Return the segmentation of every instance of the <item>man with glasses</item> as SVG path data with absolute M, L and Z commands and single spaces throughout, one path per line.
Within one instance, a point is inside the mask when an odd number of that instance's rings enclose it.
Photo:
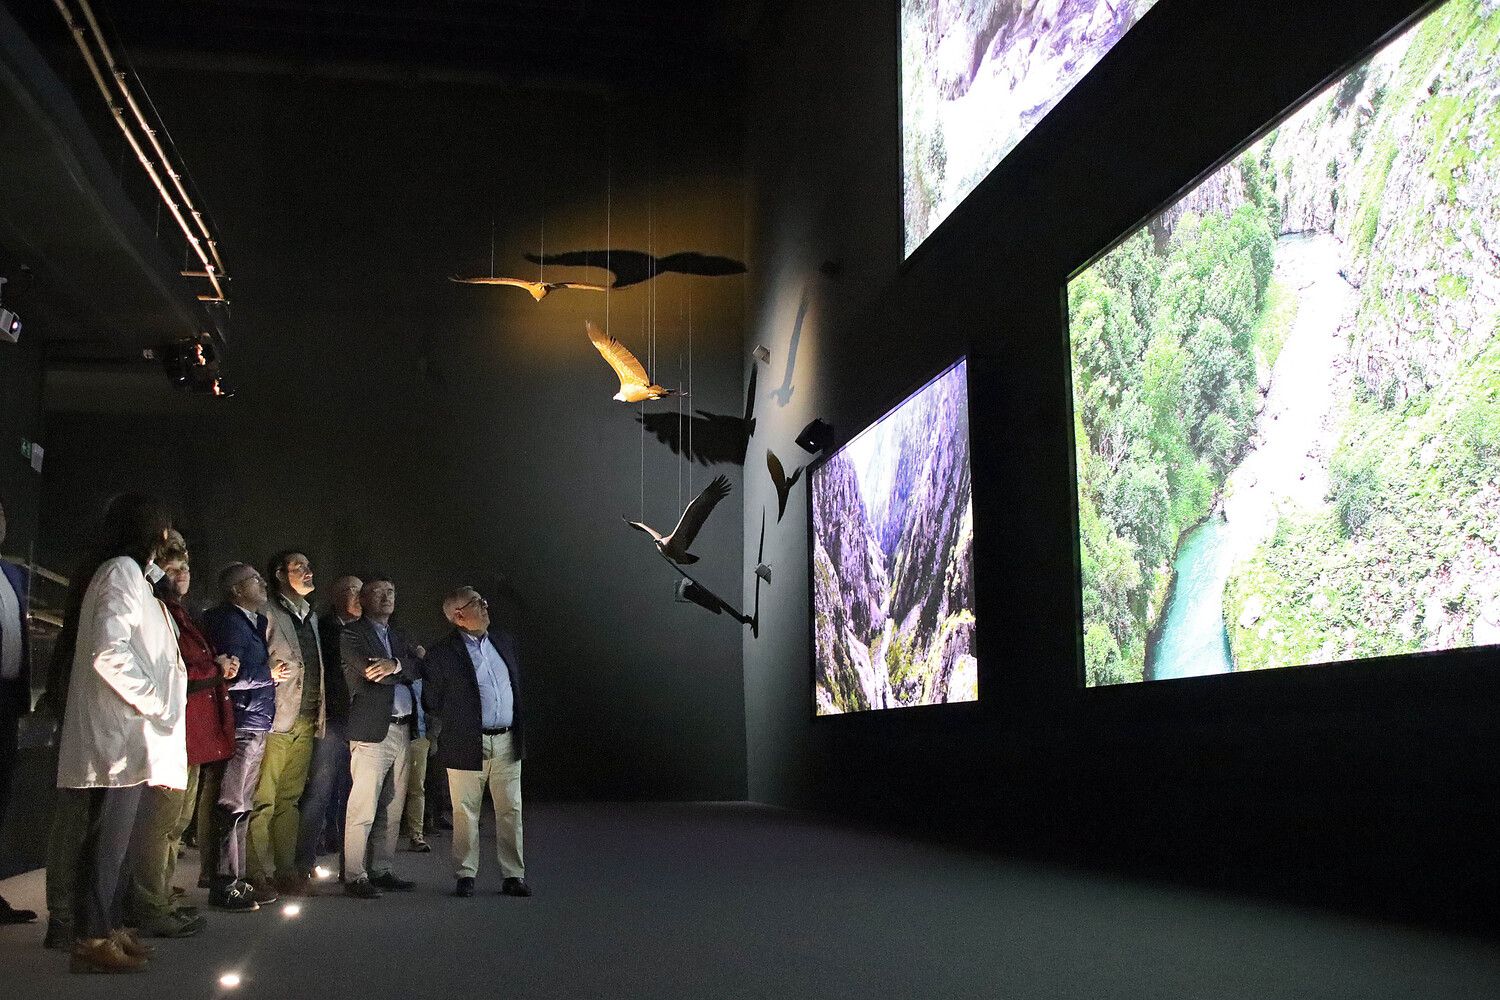
M 409 750 L 416 713 L 412 686 L 422 675 L 418 651 L 390 621 L 395 609 L 396 586 L 388 578 L 376 576 L 366 580 L 360 593 L 361 617 L 345 626 L 341 638 L 342 665 L 351 700 L 347 721 L 351 761 L 351 788 L 345 825 L 344 860 L 346 894 L 365 899 L 379 898 L 386 891 L 412 891 L 414 883 L 398 878 L 391 869 L 408 778 Z
M 491 622 L 488 602 L 470 586 L 453 590 L 443 601 L 443 612 L 456 629 L 430 652 L 424 664 L 424 702 L 431 727 L 437 732 L 436 762 L 447 769 L 454 819 L 453 852 L 456 868 L 456 896 L 473 896 L 479 863 L 479 819 L 487 786 L 496 815 L 498 861 L 503 879 L 502 893 L 512 896 L 531 896 L 525 877 L 522 828 L 521 765 L 524 754 L 518 659 L 514 637 Z

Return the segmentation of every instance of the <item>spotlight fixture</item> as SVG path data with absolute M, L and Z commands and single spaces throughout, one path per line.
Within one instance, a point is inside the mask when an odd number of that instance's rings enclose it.
M 292 902 L 283 906 L 282 911 L 283 916 L 287 918 L 294 918 L 301 914 L 301 904 Z
M 238 987 L 242 984 L 242 976 L 237 972 L 231 972 L 222 973 L 217 981 L 220 987 L 226 989 L 234 989 Z
M 795 439 L 795 443 L 805 451 L 811 454 L 816 454 L 827 449 L 832 443 L 834 428 L 823 420 L 815 418 L 805 426 Z
M 709 592 L 692 581 L 685 579 L 681 579 L 676 582 L 674 590 L 674 599 L 679 603 L 688 603 L 695 604 L 708 610 L 717 615 L 721 613 L 722 609 L 720 602 Z
M 769 364 L 770 360 L 770 350 L 766 347 L 762 345 L 757 345 L 752 352 L 754 359 L 759 362 L 765 364 Z
M 326 866 L 320 864 L 314 866 L 313 873 L 316 879 L 325 881 L 331 879 L 334 873 Z
M 754 575 L 769 585 L 772 579 L 772 568 L 770 564 L 766 563 L 760 563 L 755 568 Z

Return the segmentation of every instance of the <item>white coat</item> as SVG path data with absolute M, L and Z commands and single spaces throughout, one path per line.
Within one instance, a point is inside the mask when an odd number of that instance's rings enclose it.
M 162 603 L 156 599 L 139 564 L 127 556 L 105 561 L 90 581 L 81 607 L 76 649 L 59 743 L 57 786 L 61 788 L 127 787 L 144 783 L 172 789 L 185 789 L 187 776 L 185 717 L 187 678 L 178 643 L 176 627 Z

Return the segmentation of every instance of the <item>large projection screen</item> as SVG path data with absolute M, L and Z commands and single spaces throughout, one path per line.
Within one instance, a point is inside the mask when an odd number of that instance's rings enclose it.
M 966 363 L 961 359 L 809 472 L 815 709 L 817 715 L 978 700 L 977 664 L 974 653 L 973 516 L 970 482 Z
M 1131 28 L 1158 0 L 902 0 L 900 25 L 904 251 L 909 256 L 969 193 Z
M 1375 52 L 1069 282 L 1068 290 L 1086 684 L 1090 686 L 1370 658 L 1500 643 L 1500 133 L 1500 10 L 1494 0 L 1451 0 Z

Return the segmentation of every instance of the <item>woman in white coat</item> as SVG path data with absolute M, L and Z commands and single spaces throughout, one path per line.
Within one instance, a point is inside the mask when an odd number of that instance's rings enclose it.
M 90 579 L 78 617 L 78 636 L 59 741 L 58 788 L 88 790 L 90 805 L 82 872 L 76 887 L 75 941 L 71 968 L 76 972 L 136 972 L 144 966 L 150 949 L 123 927 L 121 909 L 124 886 L 122 870 L 140 796 L 146 784 L 182 790 L 187 778 L 185 730 L 186 673 L 180 658 L 175 624 L 152 592 L 152 578 L 161 575 L 156 565 L 183 546 L 164 511 L 154 503 L 141 503 L 128 520 L 116 555 L 104 561 Z

